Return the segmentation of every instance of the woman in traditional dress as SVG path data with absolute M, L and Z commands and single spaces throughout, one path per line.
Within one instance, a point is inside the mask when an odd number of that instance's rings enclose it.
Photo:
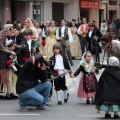
M 101 26 L 100 31 L 102 35 L 106 34 L 107 32 L 107 27 L 106 23 L 101 23 Z
M 6 40 L 6 36 L 11 33 L 10 26 L 11 25 L 6 25 L 5 27 L 5 31 L 7 32 L 1 31 L 0 32 L 0 90 L 2 90 L 2 86 L 7 86 L 9 82 L 8 77 L 7 71 L 6 68 L 7 54 L 8 53 L 14 56 L 16 55 L 15 52 L 11 51 L 8 50 L 5 46 Z M 6 98 L 9 98 L 9 96 L 6 96 Z
M 52 48 L 53 50 L 53 45 L 57 42 L 56 39 L 56 33 L 57 27 L 55 25 L 55 21 L 53 20 L 52 19 L 50 27 L 47 28 L 46 37 L 46 41 L 45 50 L 45 54 L 49 59 L 52 55 L 53 57 L 53 51 Z
M 77 29 L 75 25 L 75 22 L 72 22 L 72 26 L 71 29 L 70 27 L 73 38 L 73 40 L 70 45 L 70 49 L 71 51 L 72 57 L 81 57 L 81 53 L 80 42 L 79 36 L 75 33 L 77 33 Z
M 25 26 L 22 30 L 23 33 L 26 29 L 32 29 L 33 33 L 32 41 L 33 40 L 35 40 L 36 41 L 38 37 L 38 33 L 36 29 L 33 24 L 33 23 L 30 18 L 27 18 L 25 21 Z

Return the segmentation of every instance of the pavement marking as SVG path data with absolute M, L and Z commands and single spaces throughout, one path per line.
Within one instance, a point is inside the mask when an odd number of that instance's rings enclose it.
M 77 115 L 80 117 L 103 117 L 105 116 L 99 115 Z
M 38 116 L 40 114 L 13 114 L 7 113 L 9 114 L 0 114 L 0 116 Z

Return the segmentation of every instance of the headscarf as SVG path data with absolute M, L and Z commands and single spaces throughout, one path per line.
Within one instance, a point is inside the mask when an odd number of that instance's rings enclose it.
M 11 24 L 5 24 L 4 27 L 4 31 L 7 31 L 13 28 L 13 25 Z
M 31 28 L 35 28 L 34 27 L 32 20 L 29 18 L 26 19 L 29 21 L 30 25 Z
M 91 68 L 92 70 L 94 66 L 93 56 L 91 59 L 89 63 L 87 63 L 85 59 L 85 55 L 88 53 L 90 53 L 90 51 L 87 51 L 83 54 L 82 59 L 80 62 L 80 65 L 84 66 L 85 71 L 89 73 L 91 72 Z
M 114 56 L 113 56 L 109 58 L 109 66 L 119 66 L 120 63 L 119 62 L 118 58 Z

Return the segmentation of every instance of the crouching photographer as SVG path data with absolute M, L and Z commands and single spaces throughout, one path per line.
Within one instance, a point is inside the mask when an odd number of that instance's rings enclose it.
M 16 86 L 17 95 L 18 94 L 20 98 L 19 102 L 20 110 L 23 111 L 27 111 L 26 105 L 27 106 L 36 106 L 38 110 L 45 110 L 47 109 L 46 104 L 47 100 L 48 100 L 51 88 L 51 83 L 47 81 L 47 67 L 45 63 L 46 59 L 47 58 L 39 54 L 36 54 L 38 55 L 32 57 L 25 63 L 21 69 L 20 74 L 19 74 Z

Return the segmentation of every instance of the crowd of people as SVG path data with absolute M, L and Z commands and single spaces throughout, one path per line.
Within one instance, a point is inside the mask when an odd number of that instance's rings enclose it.
M 65 69 L 67 70 L 71 78 L 78 76 L 82 72 L 81 77 L 79 81 L 77 97 L 86 98 L 86 104 L 96 104 L 97 111 L 105 111 L 105 118 L 111 118 L 110 112 L 114 112 L 114 118 L 119 118 L 118 111 L 120 111 L 120 96 L 119 92 L 120 86 L 119 74 L 120 68 L 120 42 L 117 38 L 116 29 L 116 22 L 109 24 L 108 21 L 102 21 L 100 30 L 96 25 L 94 20 L 93 22 L 88 22 L 86 18 L 83 18 L 77 25 L 75 20 L 73 18 L 72 23 L 68 24 L 65 19 L 61 20 L 61 25 L 59 28 L 54 20 L 46 21 L 46 25 L 42 22 L 34 22 L 28 17 L 22 25 L 19 21 L 12 24 L 9 20 L 0 31 L 0 88 L 1 92 L 6 93 L 6 97 L 0 95 L 1 99 L 12 99 L 19 98 L 19 104 L 21 112 L 27 110 L 26 106 L 36 106 L 38 109 L 43 110 L 47 109 L 46 104 L 48 100 L 50 102 L 53 91 L 54 86 L 56 92 L 58 105 L 62 105 L 62 101 L 60 93 L 60 90 L 62 90 L 64 94 L 64 103 L 68 103 L 69 96 L 68 87 L 66 86 Z M 102 48 L 104 49 L 107 55 L 108 59 L 107 65 L 100 64 L 100 53 L 102 52 Z M 75 73 L 72 72 L 71 68 L 74 64 L 72 59 L 74 59 L 79 56 L 81 59 L 79 66 Z M 105 69 L 100 78 L 100 80 L 97 80 L 96 76 L 99 72 L 99 66 Z M 94 65 L 97 63 L 97 66 Z

